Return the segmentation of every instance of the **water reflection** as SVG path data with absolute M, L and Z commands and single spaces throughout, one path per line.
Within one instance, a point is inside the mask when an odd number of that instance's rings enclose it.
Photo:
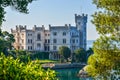
M 89 80 L 91 79 L 81 78 L 77 77 L 77 75 L 79 71 L 81 68 L 74 68 L 70 69 L 61 69 L 55 70 L 59 73 L 57 75 L 59 79 L 60 80 Z

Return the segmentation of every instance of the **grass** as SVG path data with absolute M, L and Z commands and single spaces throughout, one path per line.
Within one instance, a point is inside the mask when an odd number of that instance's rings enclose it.
M 39 61 L 41 64 L 46 63 L 59 63 L 59 61 L 57 60 L 52 60 L 46 59 L 44 60 L 39 60 Z

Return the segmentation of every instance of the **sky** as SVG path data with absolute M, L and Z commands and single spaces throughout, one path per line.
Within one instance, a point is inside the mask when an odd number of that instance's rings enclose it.
M 96 30 L 95 26 L 91 23 L 91 19 L 92 19 L 91 15 L 97 10 L 95 5 L 93 3 L 92 5 L 92 0 L 37 0 L 35 1 L 30 4 L 29 4 L 28 8 L 29 10 L 29 14 L 26 14 L 20 13 L 9 7 L 5 8 L 6 13 L 5 16 L 6 21 L 4 23 L 3 21 L 2 28 L 5 32 L 6 31 L 10 32 L 12 27 L 12 29 L 15 29 L 16 24 L 17 25 L 27 25 L 28 30 L 29 29 L 33 29 L 31 28 L 35 25 L 40 26 L 44 25 L 46 29 L 48 29 L 48 25 L 50 24 L 55 26 L 60 25 L 70 24 L 74 26 L 75 26 L 75 18 L 74 14 L 78 14 L 81 15 L 82 13 L 87 14 L 88 14 L 87 31 L 87 40 L 94 40 L 98 38 L 99 36 L 96 31 Z

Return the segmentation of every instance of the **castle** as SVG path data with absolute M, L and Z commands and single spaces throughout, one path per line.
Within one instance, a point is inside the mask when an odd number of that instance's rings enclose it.
M 66 24 L 63 26 L 55 26 L 49 25 L 49 29 L 47 31 L 44 26 L 43 24 L 41 27 L 37 27 L 36 25 L 32 28 L 34 29 L 28 29 L 26 28 L 28 27 L 24 26 L 19 25 L 18 27 L 17 25 L 15 30 L 11 29 L 11 31 L 15 38 L 15 40 L 14 45 L 13 43 L 14 48 L 19 49 L 31 51 L 39 51 L 54 52 L 58 51 L 59 47 L 62 46 L 66 46 L 70 48 L 72 52 L 73 51 L 77 49 L 82 48 L 86 49 L 86 32 L 87 34 L 86 30 L 87 16 L 86 14 L 79 15 L 75 14 L 75 24 L 77 25 L 73 26 L 69 24 L 68 25 Z

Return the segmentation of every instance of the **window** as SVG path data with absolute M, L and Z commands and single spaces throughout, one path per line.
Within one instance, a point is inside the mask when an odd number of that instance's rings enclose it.
M 44 47 L 45 51 L 47 51 L 47 46 Z
M 45 39 L 45 43 L 47 43 L 47 39 Z
M 24 34 L 22 34 L 22 39 L 24 36 Z
M 17 35 L 19 36 L 19 32 Z
M 28 43 L 32 43 L 32 39 L 28 39 Z
M 48 38 L 48 43 L 50 43 L 50 40 Z
M 74 40 L 73 38 L 72 43 L 75 43 L 75 39 Z
M 20 46 L 18 46 L 18 49 L 20 49 Z
M 66 32 L 63 32 L 63 36 L 66 36 Z
M 41 33 L 37 34 L 37 40 L 41 40 L 41 35 L 39 34 Z
M 30 43 L 30 39 L 28 39 L 28 43 Z
M 53 46 L 53 50 L 57 50 L 57 46 Z
M 76 39 L 76 43 L 78 43 L 78 39 Z
M 57 39 L 53 39 L 53 43 L 57 43 Z
M 35 49 L 40 50 L 41 46 L 41 44 L 39 43 L 37 43 L 37 48 Z
M 32 46 L 30 47 L 31 49 L 32 51 Z
M 28 46 L 28 50 L 32 50 L 32 46 Z
M 29 33 L 28 36 L 32 36 L 33 35 Z
M 78 25 L 80 25 L 80 22 L 78 22 Z
M 44 35 L 47 36 L 47 34 Z
M 72 33 L 72 37 L 74 35 L 73 31 Z
M 24 43 L 24 40 L 22 38 L 22 43 Z
M 29 46 L 28 45 L 28 50 L 30 50 Z
M 66 42 L 66 39 L 63 39 L 63 44 L 67 43 Z
M 57 32 L 53 32 L 53 35 L 56 36 L 57 34 Z

